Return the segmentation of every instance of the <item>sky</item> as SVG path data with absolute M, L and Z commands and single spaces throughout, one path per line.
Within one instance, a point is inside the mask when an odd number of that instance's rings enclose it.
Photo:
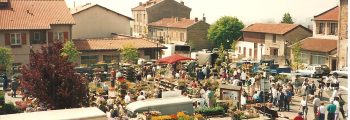
M 293 21 L 297 24 L 301 24 L 305 26 L 311 25 L 311 20 L 314 16 L 319 14 L 337 5 L 340 0 L 182 0 L 188 7 L 192 8 L 191 13 L 191 18 L 194 19 L 195 17 L 202 18 L 204 14 L 208 23 L 211 24 L 215 22 L 218 19 L 223 16 L 232 16 L 236 17 L 242 21 L 245 25 L 249 25 L 253 23 L 276 23 L 280 22 L 282 18 L 284 13 L 289 12 L 293 18 Z M 88 3 L 95 3 L 106 7 L 119 13 L 123 14 L 132 18 L 131 9 L 137 6 L 140 2 L 144 2 L 148 0 L 65 0 L 69 8 L 73 8 L 75 2 L 75 6 L 79 6 Z M 181 0 L 175 0 L 179 2 Z

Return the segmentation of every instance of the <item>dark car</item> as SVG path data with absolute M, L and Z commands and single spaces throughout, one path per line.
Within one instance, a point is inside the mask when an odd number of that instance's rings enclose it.
M 322 71 L 322 75 L 324 76 L 329 74 L 331 70 L 330 69 L 327 65 L 322 65 L 320 66 Z

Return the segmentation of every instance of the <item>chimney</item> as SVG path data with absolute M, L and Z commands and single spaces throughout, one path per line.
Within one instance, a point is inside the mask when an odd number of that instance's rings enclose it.
M 198 17 L 195 17 L 195 22 L 198 22 Z
M 206 17 L 203 17 L 203 22 L 206 22 Z
M 184 2 L 182 1 L 179 2 L 183 5 L 184 5 Z
M 142 6 L 142 2 L 139 2 L 139 6 Z
M 178 22 L 179 21 L 178 17 L 175 17 L 175 22 Z

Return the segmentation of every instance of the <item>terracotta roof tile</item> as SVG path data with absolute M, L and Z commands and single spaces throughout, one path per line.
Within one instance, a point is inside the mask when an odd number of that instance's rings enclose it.
M 302 46 L 300 47 L 304 50 L 312 51 L 317 52 L 331 52 L 331 51 L 336 49 L 337 47 L 337 42 L 336 40 L 328 39 L 315 38 L 309 37 L 310 38 L 306 38 L 301 41 Z
M 149 48 L 166 48 L 163 45 L 152 42 L 146 39 L 138 38 L 128 38 L 124 39 L 106 38 L 103 38 L 99 39 L 93 39 L 77 40 L 73 40 L 76 48 L 78 49 L 76 50 L 115 50 L 122 49 L 124 45 L 128 44 L 132 44 L 133 46 L 134 47 L 138 49 Z
M 50 29 L 50 25 L 53 24 L 75 24 L 75 22 L 71 14 L 68 9 L 64 0 L 11 0 L 11 6 L 13 10 L 9 9 L 1 9 L 0 12 L 0 30 L 26 29 Z
M 334 21 L 338 21 L 339 9 L 339 7 L 337 6 L 335 7 L 334 7 L 318 15 L 314 16 L 314 20 L 325 20 Z
M 255 32 L 262 33 L 279 34 L 284 34 L 295 28 L 299 26 L 301 26 L 302 25 L 292 24 L 288 24 L 282 23 L 276 24 L 260 23 L 256 23 L 251 25 L 250 25 L 247 27 L 241 30 L 241 31 L 246 32 Z
M 198 23 L 194 21 L 196 20 L 194 20 L 183 18 L 164 18 L 158 21 L 147 24 L 150 26 L 166 27 L 179 28 L 186 28 L 191 26 L 196 23 Z M 178 21 L 175 20 L 178 19 Z
M 133 8 L 132 10 L 146 10 L 146 8 L 150 7 L 164 0 L 149 0 L 145 3 L 142 3 L 142 5 L 139 5 Z
M 129 20 L 133 20 L 132 18 L 125 15 L 124 15 L 112 10 L 98 4 L 92 4 L 91 3 L 81 6 L 71 9 L 72 16 L 73 15 L 79 13 L 93 7 L 100 7 L 104 9 L 112 12 L 118 15 L 120 15 L 129 19 Z

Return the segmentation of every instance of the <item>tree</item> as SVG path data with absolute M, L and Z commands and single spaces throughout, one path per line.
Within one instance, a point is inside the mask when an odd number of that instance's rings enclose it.
M 66 56 L 68 56 L 68 61 L 71 62 L 76 62 L 76 61 L 78 58 L 79 52 L 74 45 L 75 44 L 71 41 L 67 41 L 64 45 L 64 46 L 61 51 L 61 55 Z
M 238 40 L 236 40 L 232 42 L 231 47 L 231 48 L 234 53 L 237 49 Z
M 214 46 L 218 48 L 222 43 L 226 49 L 230 48 L 230 46 L 233 41 L 238 39 L 242 34 L 242 33 L 240 30 L 244 28 L 244 25 L 238 18 L 229 16 L 226 16 L 222 17 L 218 20 L 212 25 L 210 27 L 208 31 L 207 37 L 214 45 Z
M 291 47 L 293 54 L 293 61 L 292 65 L 293 69 L 298 69 L 300 65 L 301 61 L 301 49 L 302 43 L 300 41 L 296 42 L 293 46 L 292 44 L 292 49 Z
M 218 54 L 220 59 L 223 60 L 225 60 L 225 49 L 223 44 L 221 44 L 219 48 Z
M 47 47 L 42 47 L 40 51 L 39 50 L 35 52 L 33 51 L 30 52 L 30 63 L 24 66 L 21 72 L 23 75 L 20 80 L 21 80 L 21 85 L 23 89 L 28 90 L 28 95 L 31 95 L 36 98 L 41 102 L 46 103 L 50 109 L 54 109 L 75 108 L 81 107 L 84 102 L 86 102 L 87 98 L 88 85 L 86 78 L 80 75 L 75 74 L 74 63 L 68 61 L 68 56 L 61 56 L 62 43 L 55 43 Z
M 10 53 L 11 53 L 11 50 L 7 48 L 0 47 L 0 72 L 1 70 L 2 69 L 7 71 L 5 72 L 9 74 L 10 72 L 11 74 L 12 68 L 12 57 Z
M 126 45 L 124 45 L 121 51 L 122 57 L 122 58 L 125 62 L 134 63 L 137 61 L 138 57 L 138 53 L 137 49 L 132 46 L 134 45 L 128 44 Z
M 290 14 L 289 13 L 285 13 L 282 19 L 281 23 L 293 24 L 294 23 Z

